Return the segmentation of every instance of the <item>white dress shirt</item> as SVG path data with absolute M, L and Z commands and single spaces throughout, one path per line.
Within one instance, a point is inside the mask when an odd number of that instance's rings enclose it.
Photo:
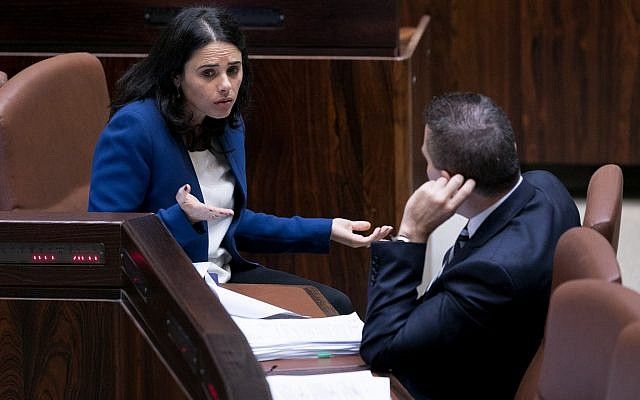
M 218 154 L 206 150 L 202 151 L 189 152 L 202 192 L 205 204 L 221 208 L 228 208 L 233 209 L 234 203 L 233 195 L 235 186 L 235 178 L 224 155 Z M 220 245 L 230 225 L 232 217 L 228 216 L 207 221 L 208 231 L 208 261 L 193 264 L 202 276 L 208 273 L 216 273 L 218 283 L 225 283 L 231 278 L 231 271 L 229 265 L 232 256 Z

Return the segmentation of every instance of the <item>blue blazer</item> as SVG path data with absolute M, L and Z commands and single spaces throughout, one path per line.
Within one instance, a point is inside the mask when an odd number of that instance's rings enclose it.
M 425 244 L 380 241 L 373 244 L 367 309 L 361 351 L 362 358 L 375 369 L 392 370 L 415 397 L 421 399 L 512 399 L 522 376 L 542 338 L 550 291 L 552 264 L 556 244 L 561 234 L 580 223 L 578 211 L 572 199 L 562 184 L 548 172 L 534 171 L 523 175 L 523 183 L 484 222 L 461 250 L 456 253 L 445 270 L 421 298 L 416 299 L 416 288 L 421 282 L 425 257 Z
M 127 104 L 115 113 L 101 134 L 94 152 L 88 207 L 89 211 L 116 212 L 152 212 L 157 214 L 194 263 L 208 259 L 208 237 L 206 223 L 192 225 L 175 200 L 175 195 L 180 187 L 187 183 L 191 185 L 193 195 L 203 202 L 201 189 L 187 150 L 180 137 L 171 134 L 154 100 L 148 99 Z M 244 139 L 244 124 L 242 120 L 238 128 L 227 127 L 221 139 L 230 166 L 236 180 L 234 196 L 235 204 L 235 215 L 221 246 L 231 253 L 233 266 L 248 266 L 254 265 L 243 259 L 237 251 L 242 250 L 260 252 L 328 252 L 330 239 L 331 223 L 329 219 L 292 217 L 284 218 L 254 212 L 246 208 L 247 196 Z

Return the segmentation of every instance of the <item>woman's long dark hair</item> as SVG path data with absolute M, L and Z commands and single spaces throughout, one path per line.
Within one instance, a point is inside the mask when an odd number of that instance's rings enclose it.
M 230 14 L 221 9 L 201 7 L 183 9 L 164 30 L 146 58 L 129 69 L 117 83 L 114 98 L 111 104 L 111 115 L 129 102 L 155 97 L 160 110 L 172 133 L 183 136 L 190 151 L 203 145 L 210 150 L 214 144 L 214 140 L 222 134 L 227 124 L 236 127 L 240 123 L 241 111 L 245 109 L 249 101 L 250 70 L 244 36 L 238 24 Z M 227 42 L 235 46 L 240 50 L 242 57 L 243 80 L 239 89 L 237 98 L 229 116 L 223 119 L 205 118 L 201 126 L 202 130 L 196 144 L 195 129 L 189 123 L 192 115 L 185 115 L 183 99 L 174 83 L 174 78 L 183 73 L 185 65 L 195 52 L 213 41 Z

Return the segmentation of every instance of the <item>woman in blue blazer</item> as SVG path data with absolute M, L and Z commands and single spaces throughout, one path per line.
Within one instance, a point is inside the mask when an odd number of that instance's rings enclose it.
M 246 208 L 247 196 L 244 143 L 245 130 L 240 111 L 247 105 L 249 80 L 248 55 L 240 28 L 227 13 L 211 8 L 190 8 L 181 12 L 167 27 L 146 59 L 132 67 L 118 83 L 112 106 L 112 117 L 100 137 L 94 153 L 88 211 L 129 212 L 155 212 L 195 264 L 203 265 L 221 281 L 259 283 L 310 284 L 317 286 L 340 313 L 352 312 L 351 302 L 344 294 L 330 287 L 247 261 L 239 254 L 239 250 L 262 252 L 328 252 L 330 239 L 354 247 L 365 246 L 387 235 L 391 227 L 376 228 L 368 237 L 353 232 L 369 230 L 369 222 L 342 219 L 304 218 L 283 218 L 254 212 Z

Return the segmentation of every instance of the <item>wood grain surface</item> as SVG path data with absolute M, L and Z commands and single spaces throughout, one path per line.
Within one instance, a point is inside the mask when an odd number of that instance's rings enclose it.
M 424 13 L 431 14 L 433 35 L 431 79 L 434 95 L 449 91 L 478 91 L 491 97 L 509 114 L 517 135 L 519 152 L 523 162 L 529 164 L 596 165 L 612 162 L 628 166 L 640 166 L 640 114 L 636 111 L 640 105 L 640 0 L 614 0 L 606 2 L 524 0 L 509 1 L 495 0 L 402 0 L 401 24 L 412 24 Z

